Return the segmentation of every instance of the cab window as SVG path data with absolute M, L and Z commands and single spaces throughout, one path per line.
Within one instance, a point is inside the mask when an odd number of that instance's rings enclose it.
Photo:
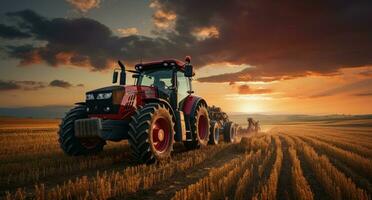
M 147 70 L 142 72 L 141 75 L 138 80 L 137 85 L 146 86 L 157 87 L 160 91 L 165 93 L 169 95 L 169 91 L 170 92 L 168 88 L 172 86 L 172 70 L 168 69 L 157 69 L 155 70 Z
M 189 79 L 185 77 L 183 72 L 179 71 L 177 73 L 178 94 L 178 102 L 182 101 L 182 100 L 188 96 L 187 90 L 188 92 L 189 90 Z

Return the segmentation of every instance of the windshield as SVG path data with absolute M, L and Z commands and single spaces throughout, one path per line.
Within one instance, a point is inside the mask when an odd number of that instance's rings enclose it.
M 161 69 L 157 68 L 159 69 L 150 70 L 146 70 L 142 72 L 137 81 L 137 85 L 146 86 L 156 87 L 160 90 L 168 90 L 168 88 L 172 86 L 172 69 Z

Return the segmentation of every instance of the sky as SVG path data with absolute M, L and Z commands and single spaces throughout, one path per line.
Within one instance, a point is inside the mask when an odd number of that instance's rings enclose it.
M 150 0 L 146 1 L 132 0 L 5 0 L 0 2 L 0 107 L 20 107 L 54 105 L 69 105 L 84 100 L 86 91 L 110 85 L 115 62 L 120 58 L 130 69 L 141 60 L 146 61 L 161 60 L 171 58 L 183 60 L 187 55 L 191 56 L 196 72 L 193 84 L 196 95 L 204 97 L 210 105 L 216 105 L 229 112 L 284 114 L 365 114 L 372 113 L 372 14 L 372 1 L 325 0 L 321 1 L 269 0 L 234 0 L 230 1 L 214 0 Z M 129 84 L 134 81 L 129 77 Z

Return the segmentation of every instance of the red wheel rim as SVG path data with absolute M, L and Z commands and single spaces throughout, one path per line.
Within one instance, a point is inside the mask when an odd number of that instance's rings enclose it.
M 170 127 L 168 121 L 163 118 L 159 118 L 153 123 L 152 130 L 152 135 L 153 145 L 156 151 L 161 152 L 163 152 L 167 150 L 169 145 L 170 133 Z
M 205 140 L 208 136 L 208 121 L 206 117 L 207 116 L 202 115 L 199 117 L 198 124 L 198 133 L 201 140 Z

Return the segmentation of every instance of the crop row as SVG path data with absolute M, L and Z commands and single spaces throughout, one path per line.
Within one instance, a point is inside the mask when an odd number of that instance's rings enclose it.
M 140 165 L 126 168 L 122 172 L 114 171 L 110 173 L 106 172 L 100 173 L 98 171 L 95 177 L 89 178 L 85 176 L 64 182 L 63 184 L 48 189 L 42 184 L 36 185 L 33 193 L 36 199 L 107 199 L 113 197 L 118 197 L 123 196 L 126 194 L 137 192 L 141 189 L 147 189 L 151 187 L 155 184 L 170 177 L 176 173 L 181 172 L 201 163 L 207 159 L 209 159 L 219 152 L 228 148 L 232 148 L 232 145 L 219 145 L 217 146 L 207 147 L 199 151 L 186 152 L 181 155 L 177 155 L 174 160 L 166 163 L 161 163 L 157 165 Z M 7 193 L 7 198 L 14 199 L 17 194 Z M 22 193 L 22 191 L 18 191 L 18 193 Z
M 276 199 L 277 189 L 278 183 L 278 179 L 281 169 L 283 158 L 283 154 L 281 144 L 281 142 L 278 136 L 274 136 L 274 138 L 276 146 L 276 157 L 275 162 L 270 173 L 270 175 L 268 179 L 264 184 L 262 184 L 257 193 L 253 195 L 252 199 L 255 200 L 262 199 L 266 199 L 271 200 Z
M 345 163 L 355 171 L 363 174 L 368 177 L 369 180 L 372 180 L 372 160 L 363 157 L 359 155 L 352 152 L 341 149 L 332 145 L 328 143 L 313 139 L 313 138 L 303 136 L 299 136 L 299 137 L 307 142 L 312 146 Z
M 295 143 L 293 139 L 285 135 L 285 136 L 282 137 L 285 139 L 289 146 L 288 152 L 289 152 L 291 163 L 291 181 L 293 189 L 293 195 L 295 199 L 302 200 L 311 200 L 315 199 L 313 193 L 309 184 L 304 176 L 300 161 L 297 155 L 296 147 Z
M 266 168 L 269 160 L 273 154 L 273 151 L 271 143 L 271 136 L 265 135 L 267 136 L 259 136 L 247 138 L 243 138 L 239 145 L 247 151 L 244 155 L 229 162 L 220 167 L 212 169 L 207 176 L 203 177 L 197 182 L 177 192 L 172 199 L 175 200 L 187 200 L 222 199 L 230 198 L 233 199 L 246 199 L 248 194 L 248 187 L 254 183 L 259 182 L 262 177 L 262 169 Z M 261 171 L 261 175 L 258 175 L 259 171 Z
M 355 145 L 357 144 L 350 143 L 343 141 L 338 140 L 338 137 L 332 136 L 323 135 L 321 136 L 317 135 L 313 135 L 309 137 L 311 137 L 323 142 L 334 145 L 335 146 L 344 150 L 353 152 L 354 153 L 358 154 L 367 158 L 372 158 L 372 149 L 367 148 L 360 145 Z
M 315 136 L 328 137 L 332 137 L 332 139 L 341 143 L 354 144 L 352 145 L 360 146 L 365 148 L 372 149 L 372 137 L 369 137 L 364 134 L 360 135 L 355 133 L 356 132 L 350 132 L 340 129 L 330 128 L 326 127 L 302 126 L 298 126 L 292 127 L 286 126 L 284 127 L 279 127 L 277 128 L 277 132 L 282 132 L 287 133 L 293 135 L 300 135 Z
M 333 199 L 357 199 L 361 200 L 364 199 L 368 199 L 367 193 L 363 190 L 357 187 L 351 179 L 347 177 L 334 166 L 332 164 L 329 160 L 327 156 L 323 155 L 319 155 L 311 145 L 315 143 L 308 144 L 303 141 L 298 137 L 294 137 L 298 146 L 299 151 L 303 154 L 307 162 L 311 168 L 314 172 L 317 180 L 321 183 L 323 187 L 331 197 Z
M 95 156 L 87 157 L 67 157 L 61 153 L 55 154 L 51 156 L 45 157 L 40 157 L 29 161 L 21 162 L 23 161 L 18 162 L 2 164 L 0 166 L 0 182 L 2 186 L 21 185 L 27 183 L 38 181 L 42 179 L 50 176 L 54 176 L 67 175 L 79 171 L 96 168 L 104 166 L 108 166 L 116 163 L 121 162 L 128 157 L 128 149 L 124 146 L 118 145 L 108 149 L 103 153 Z

